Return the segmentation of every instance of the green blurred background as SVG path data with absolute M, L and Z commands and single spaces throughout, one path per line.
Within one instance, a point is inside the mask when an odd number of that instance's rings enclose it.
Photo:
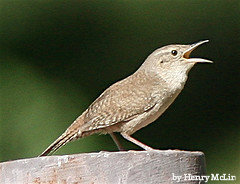
M 240 172 L 239 75 L 240 20 L 240 1 L 215 1 L 211 0 L 199 1 L 182 0 L 168 1 L 41 1 L 0 1 L 0 101 L 0 161 L 4 161 L 37 156 L 65 130 L 77 116 L 81 114 L 96 97 L 108 86 L 134 72 L 151 52 L 161 46 L 174 43 L 188 44 L 205 39 L 210 39 L 209 43 L 197 49 L 192 55 L 214 60 L 214 64 L 199 64 L 193 68 L 189 75 L 189 79 L 183 91 L 171 107 L 155 122 L 134 134 L 134 137 L 154 148 L 165 149 L 202 150 L 206 156 L 208 173 L 228 173 L 239 176 Z M 85 152 L 96 152 L 102 150 L 112 151 L 117 150 L 110 136 L 93 135 L 78 141 L 67 144 L 55 154 L 69 154 Z M 131 149 L 141 149 L 120 138 L 126 148 Z

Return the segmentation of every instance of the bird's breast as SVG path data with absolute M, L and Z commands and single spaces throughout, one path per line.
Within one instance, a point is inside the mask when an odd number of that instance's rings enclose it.
M 125 124 L 123 124 L 122 129 L 123 132 L 125 132 L 130 135 L 142 128 L 153 122 L 162 115 L 167 108 L 171 105 L 181 91 L 182 90 L 176 90 L 173 94 L 170 93 L 167 95 L 159 97 L 159 100 L 153 108 L 146 112 L 138 116 Z

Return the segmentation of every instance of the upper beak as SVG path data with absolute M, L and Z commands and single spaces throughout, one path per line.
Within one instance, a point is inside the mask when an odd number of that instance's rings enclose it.
M 199 63 L 197 62 L 202 63 L 214 63 L 211 61 L 206 59 L 198 58 L 189 58 L 190 55 L 192 51 L 196 49 L 198 46 L 203 44 L 204 43 L 209 42 L 209 40 L 203 40 L 205 41 L 201 41 L 193 44 L 189 46 L 191 47 L 185 51 L 183 55 L 183 56 L 186 60 L 187 62 L 194 63 Z

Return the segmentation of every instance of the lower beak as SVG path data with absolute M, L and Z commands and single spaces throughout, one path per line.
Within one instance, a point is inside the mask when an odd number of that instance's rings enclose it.
M 187 62 L 192 63 L 214 63 L 211 61 L 206 59 L 198 58 L 189 58 L 190 55 L 192 51 L 196 49 L 198 46 L 203 44 L 207 42 L 209 42 L 209 40 L 206 40 L 202 41 L 192 44 L 189 49 L 184 52 L 183 56 L 186 60 Z

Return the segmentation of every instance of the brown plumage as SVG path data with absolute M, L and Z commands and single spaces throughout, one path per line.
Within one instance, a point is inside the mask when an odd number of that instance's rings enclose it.
M 141 128 L 156 120 L 167 108 L 174 100 L 183 88 L 187 77 L 187 73 L 196 62 L 211 62 L 207 60 L 196 58 L 194 62 L 194 58 L 189 59 L 190 52 L 205 41 L 190 45 L 174 45 L 166 46 L 155 51 L 150 55 L 139 69 L 135 73 L 124 79 L 114 84 L 107 89 L 89 106 L 87 110 L 82 113 L 65 132 L 44 151 L 40 156 L 44 156 L 55 151 L 70 141 L 90 135 L 94 133 L 109 133 L 113 138 L 120 149 L 121 147 L 112 133 L 115 132 L 120 132 L 123 137 L 145 149 L 153 149 L 134 139 L 129 136 Z M 173 51 L 175 51 L 179 53 L 176 57 Z

